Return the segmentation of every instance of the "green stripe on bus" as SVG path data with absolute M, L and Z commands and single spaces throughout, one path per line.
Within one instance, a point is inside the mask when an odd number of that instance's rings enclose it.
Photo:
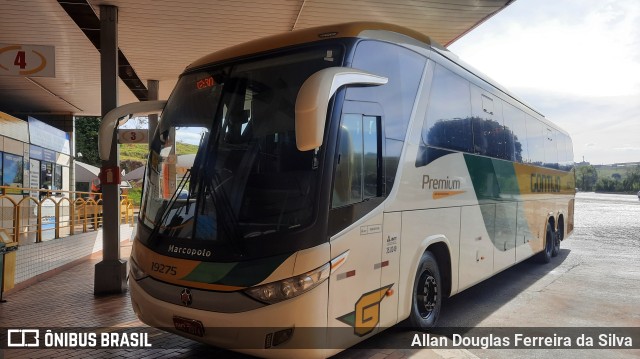
M 194 281 L 204 283 L 243 287 L 247 287 L 255 285 L 261 282 L 274 272 L 290 255 L 286 254 L 261 259 L 243 262 L 222 263 L 204 262 L 200 263 L 193 271 L 181 280 Z

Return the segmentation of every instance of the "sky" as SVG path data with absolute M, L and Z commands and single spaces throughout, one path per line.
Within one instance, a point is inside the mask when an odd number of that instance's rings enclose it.
M 517 0 L 505 9 L 448 47 L 462 59 L 502 85 L 570 134 L 573 140 L 575 162 L 584 160 L 593 164 L 607 164 L 629 162 L 640 162 L 640 0 Z

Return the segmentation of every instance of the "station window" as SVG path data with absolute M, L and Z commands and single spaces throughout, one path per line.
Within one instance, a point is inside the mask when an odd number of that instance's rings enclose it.
M 60 165 L 55 165 L 55 168 L 53 182 L 53 189 L 58 189 L 58 190 L 62 189 L 63 183 L 63 167 Z
M 52 189 L 53 183 L 53 175 L 54 167 L 53 163 L 43 161 L 40 168 L 41 170 L 41 177 L 40 175 L 41 186 L 39 187 L 43 188 Z
M 17 155 L 6 153 L 2 153 L 2 186 L 23 187 L 23 172 L 24 164 L 23 157 Z

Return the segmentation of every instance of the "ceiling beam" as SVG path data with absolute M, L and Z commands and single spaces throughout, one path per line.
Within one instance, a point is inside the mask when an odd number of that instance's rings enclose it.
M 87 0 L 58 0 L 58 2 L 65 11 L 78 27 L 87 37 L 99 52 L 100 50 L 100 20 Z M 148 90 L 135 71 L 122 51 L 118 47 L 118 73 L 119 77 L 124 83 L 140 101 L 144 101 L 148 100 Z

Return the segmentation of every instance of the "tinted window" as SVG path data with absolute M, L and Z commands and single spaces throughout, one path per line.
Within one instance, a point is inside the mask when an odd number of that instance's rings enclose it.
M 352 66 L 359 69 L 389 78 L 388 83 L 382 86 L 360 87 L 353 86 L 347 89 L 346 99 L 379 103 L 383 110 L 383 121 L 385 141 L 385 170 L 386 192 L 390 191 L 393 185 L 408 125 L 426 62 L 425 58 L 407 49 L 391 44 L 373 41 L 361 41 L 357 47 Z
M 573 146 L 571 138 L 567 136 L 566 139 L 565 145 L 567 156 L 567 165 L 570 168 L 566 168 L 569 169 L 574 166 L 574 161 Z
M 345 99 L 380 103 L 384 109 L 384 115 L 385 137 L 404 141 L 408 124 L 426 61 L 424 57 L 399 46 L 381 42 L 371 41 L 363 41 L 358 44 L 353 62 L 352 67 L 378 75 L 387 77 L 389 80 L 387 84 L 381 86 L 365 87 L 350 87 L 347 91 Z
M 378 168 L 378 130 L 377 117 L 369 116 L 362 116 L 363 140 L 363 199 L 373 198 L 381 194 L 378 191 L 378 179 L 379 175 Z
M 546 126 L 544 126 L 545 140 L 545 166 L 552 168 L 558 168 L 558 160 L 557 141 L 556 139 L 557 135 L 557 131 Z
M 567 166 L 566 139 L 566 135 L 560 132 L 556 132 L 556 140 L 558 164 L 559 169 L 565 170 Z
M 338 152 L 338 163 L 336 167 L 332 204 L 334 208 L 356 203 L 380 195 L 380 174 L 378 162 L 379 147 L 378 142 L 378 136 L 379 118 L 372 116 L 364 116 L 357 114 L 346 114 L 342 116 Z
M 530 163 L 541 166 L 543 166 L 545 162 L 545 142 L 547 142 L 546 135 L 544 132 L 545 128 L 542 123 L 530 115 L 526 115 L 526 122 L 528 138 L 528 147 L 530 159 Z
M 482 90 L 475 86 L 471 86 L 471 91 L 473 115 L 472 120 L 474 149 L 474 153 L 495 158 L 505 158 L 505 135 L 502 123 L 501 107 L 501 103 L 499 99 L 495 99 L 489 94 L 482 94 Z
M 461 151 L 473 152 L 472 124 L 469 82 L 466 80 L 441 66 L 436 63 L 425 124 L 423 128 L 423 141 L 428 145 Z
M 503 106 L 503 112 L 505 131 L 507 137 L 506 148 L 506 158 L 513 161 L 522 162 L 529 162 L 527 139 L 527 130 L 525 122 L 525 113 L 510 104 L 505 102 Z
M 571 138 L 567 135 L 558 131 L 558 138 L 562 138 L 562 142 L 558 141 L 558 160 L 560 163 L 560 170 L 570 171 L 573 166 L 573 145 L 571 142 Z M 560 154 L 562 154 L 562 158 L 560 158 Z

